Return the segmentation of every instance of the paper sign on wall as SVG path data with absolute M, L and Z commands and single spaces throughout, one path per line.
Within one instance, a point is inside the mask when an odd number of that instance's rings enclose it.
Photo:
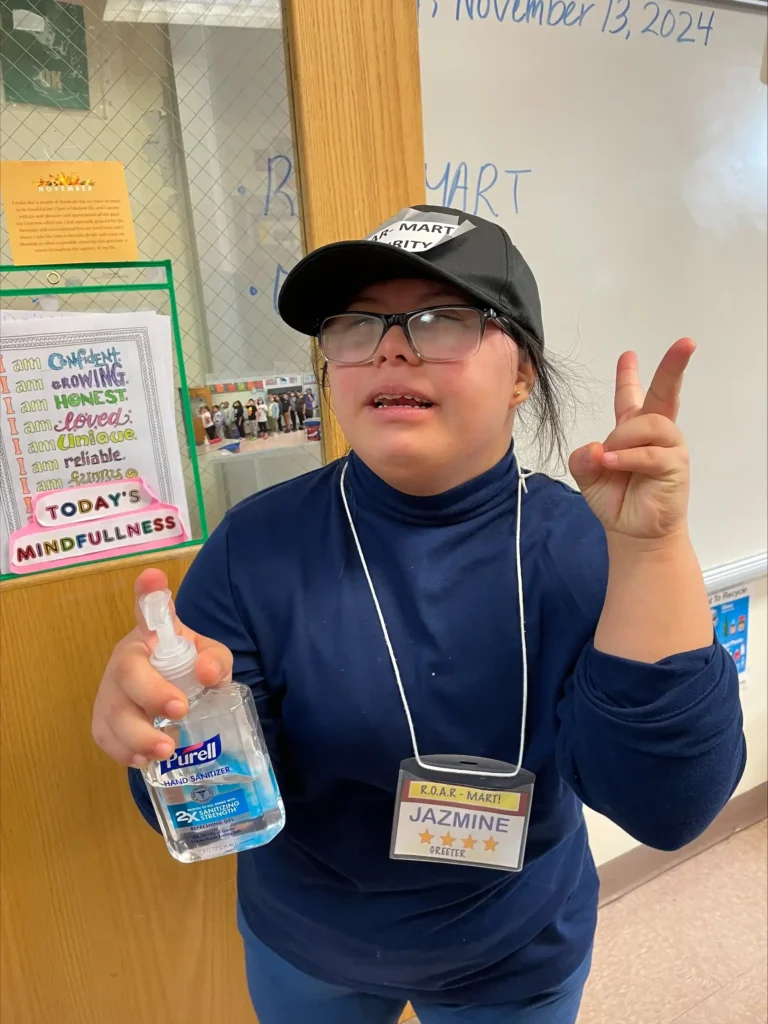
M 33 522 L 12 534 L 10 541 L 10 559 L 13 572 L 26 573 L 100 559 L 116 554 L 133 554 L 183 542 L 187 537 L 179 511 L 175 506 L 159 502 L 140 478 L 119 484 L 109 483 L 64 489 L 38 496 L 34 504 Z
M 189 534 L 185 486 L 175 416 L 170 318 L 152 313 L 89 314 L 10 320 L 0 313 L 0 572 L 19 572 L 37 568 L 63 554 L 83 561 L 94 547 L 98 558 L 136 538 L 127 534 L 124 540 L 114 534 L 70 550 L 68 544 L 38 552 L 39 532 L 82 525 L 108 511 L 110 515 L 142 513 L 154 501 L 176 513 L 177 524 L 144 534 L 140 543 L 161 546 Z M 78 487 L 75 512 L 45 512 L 56 500 L 39 504 L 39 496 Z M 35 537 L 31 554 L 18 561 L 17 548 L 9 543 L 29 526 Z M 106 485 L 110 488 L 108 495 L 91 492 Z M 125 496 L 136 492 L 142 497 L 132 502 Z
M 17 266 L 56 263 L 66 264 L 100 262 L 114 263 L 138 260 L 138 252 L 123 164 L 116 161 L 93 162 L 39 161 L 3 161 L 0 165 L 0 187 L 13 260 Z
M 87 36 L 82 4 L 63 3 L 58 0 L 6 0 L 0 7 L 0 57 L 5 101 L 64 109 L 86 111 L 90 109 Z
M 709 596 L 714 630 L 717 638 L 735 662 L 741 684 L 747 681 L 747 667 L 750 600 L 748 586 L 743 586 L 717 592 Z

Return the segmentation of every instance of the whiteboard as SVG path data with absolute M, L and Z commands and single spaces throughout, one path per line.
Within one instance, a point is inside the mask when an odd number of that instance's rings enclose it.
M 617 357 L 624 348 L 638 351 L 646 384 L 667 346 L 679 336 L 693 336 L 700 345 L 686 377 L 680 421 L 692 451 L 691 532 L 705 569 L 756 554 L 766 549 L 766 373 L 768 288 L 766 189 L 767 89 L 760 79 L 766 24 L 764 16 L 662 1 L 606 0 L 573 3 L 556 0 L 420 0 L 419 20 L 428 203 L 453 206 L 502 222 L 531 265 L 540 285 L 548 350 L 569 356 L 592 384 L 572 430 L 573 445 L 603 439 L 613 426 L 611 385 Z

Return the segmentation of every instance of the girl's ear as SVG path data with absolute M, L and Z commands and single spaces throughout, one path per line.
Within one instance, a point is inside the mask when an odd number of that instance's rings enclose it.
M 524 403 L 529 397 L 536 381 L 536 370 L 533 362 L 522 349 L 518 347 L 518 361 L 516 377 L 510 399 L 510 409 L 515 408 Z

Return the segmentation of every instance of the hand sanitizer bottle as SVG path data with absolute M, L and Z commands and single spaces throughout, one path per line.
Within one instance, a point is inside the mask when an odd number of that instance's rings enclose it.
M 252 849 L 271 841 L 283 828 L 286 815 L 249 687 L 234 682 L 213 688 L 203 687 L 195 675 L 196 646 L 175 633 L 170 608 L 171 591 L 165 590 L 144 594 L 139 603 L 148 628 L 157 633 L 158 642 L 149 660 L 156 670 L 186 694 L 189 700 L 188 714 L 180 721 L 157 717 L 153 725 L 173 740 L 175 749 L 169 759 L 151 762 L 143 773 L 168 849 L 177 860 L 188 863 Z

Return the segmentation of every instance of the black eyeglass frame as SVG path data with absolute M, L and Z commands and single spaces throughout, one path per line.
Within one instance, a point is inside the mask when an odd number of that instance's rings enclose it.
M 424 362 L 445 363 L 462 361 L 474 357 L 480 350 L 488 321 L 493 319 L 506 334 L 513 336 L 505 317 L 492 308 L 483 308 L 468 304 L 451 303 L 427 307 L 402 313 L 384 314 L 361 310 L 347 310 L 340 314 L 334 314 L 323 319 L 317 326 L 316 335 L 323 356 L 327 363 L 344 366 L 354 366 L 367 365 L 373 361 L 380 345 L 389 329 L 394 326 L 400 326 L 414 354 Z M 466 309 L 476 311 L 481 317 L 479 334 L 475 350 L 469 355 L 447 359 L 437 359 L 424 356 L 419 350 L 411 335 L 409 324 L 411 320 L 425 313 L 437 312 L 446 309 Z M 358 362 L 349 362 L 336 360 L 328 356 L 323 345 L 323 325 L 338 316 L 347 315 L 362 315 L 380 320 L 382 324 L 382 333 L 369 357 Z

